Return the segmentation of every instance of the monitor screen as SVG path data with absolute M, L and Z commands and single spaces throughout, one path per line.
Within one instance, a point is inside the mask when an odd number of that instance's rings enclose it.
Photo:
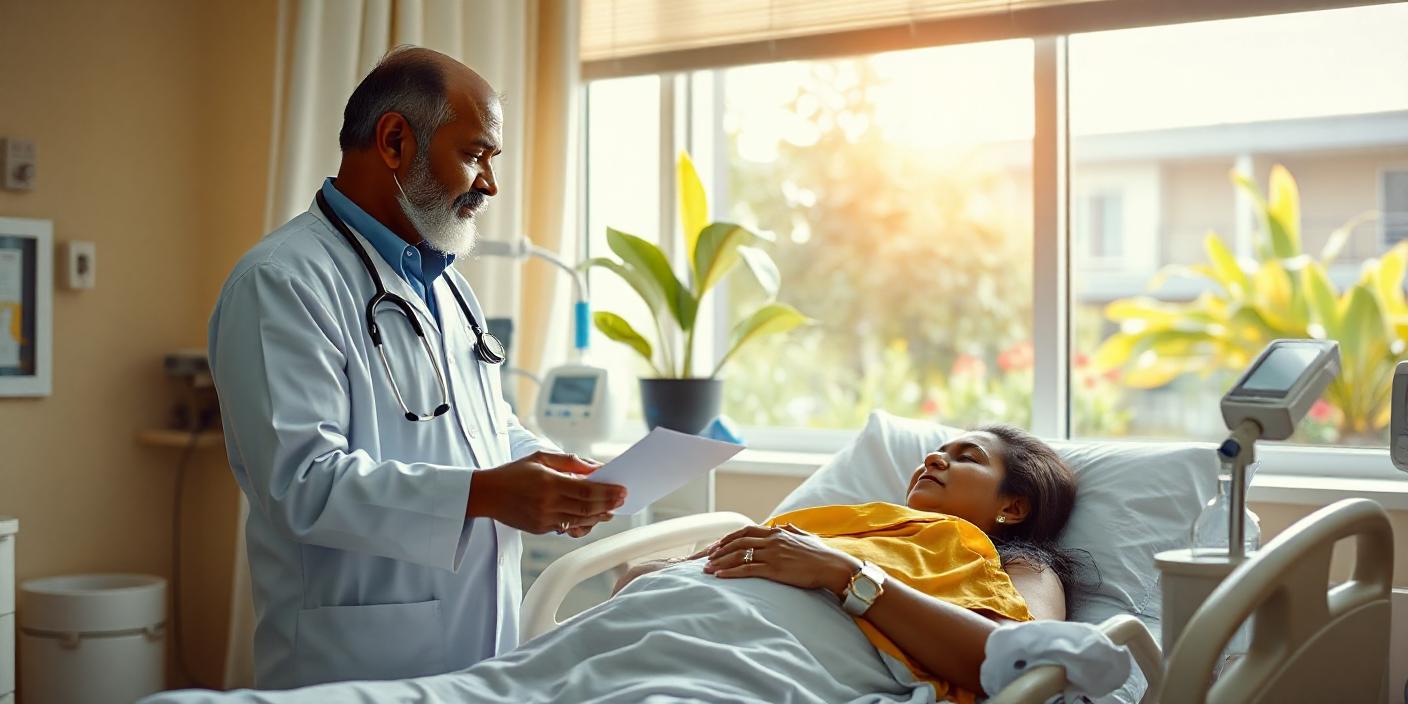
M 597 376 L 560 376 L 555 379 L 550 393 L 549 402 L 553 404 L 588 405 L 592 403 L 597 382 Z
M 1316 345 L 1300 344 L 1283 344 L 1275 347 L 1256 367 L 1242 385 L 1240 389 L 1257 392 L 1276 392 L 1282 394 L 1288 392 L 1295 382 L 1309 367 L 1319 355 L 1322 348 Z

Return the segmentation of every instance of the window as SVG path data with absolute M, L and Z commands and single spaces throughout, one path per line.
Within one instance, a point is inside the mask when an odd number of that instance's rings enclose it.
M 1408 238 L 1408 168 L 1402 169 L 1387 169 L 1382 174 L 1382 189 L 1381 204 L 1383 241 L 1385 248 L 1394 245 Z
M 1119 262 L 1124 252 L 1124 218 L 1123 195 L 1116 191 L 1093 194 L 1077 199 L 1073 219 L 1075 230 L 1076 250 L 1091 261 Z
M 716 214 L 773 234 L 770 250 L 782 273 L 782 299 L 818 321 L 811 329 L 761 340 L 735 357 L 727 371 L 725 414 L 745 425 L 856 429 L 872 408 L 958 423 L 1002 420 L 1029 422 L 1031 383 L 1031 244 L 1030 143 L 1032 131 L 1031 42 L 1026 40 L 907 51 L 838 60 L 780 63 L 719 71 L 726 193 L 716 195 Z M 729 326 L 757 305 L 758 291 L 742 276 L 733 279 L 725 306 Z
M 1408 173 L 1387 168 L 1408 158 L 1408 49 L 1401 40 L 1408 21 L 1406 8 L 1382 6 L 1074 35 L 1069 41 L 1071 177 L 1072 207 L 1074 328 L 1071 400 L 1076 435 L 1215 439 L 1224 429 L 1215 407 L 1240 370 L 1271 338 L 1338 336 L 1345 364 L 1340 383 L 1317 403 L 1293 440 L 1307 443 L 1386 446 L 1386 387 L 1377 398 L 1363 390 L 1382 386 L 1399 357 L 1387 320 L 1402 303 L 1402 277 L 1384 289 L 1362 283 L 1390 251 L 1387 247 L 1408 235 L 1408 222 L 1397 222 L 1395 206 L 1408 213 Z M 1362 340 L 1342 323 L 1344 309 L 1324 318 L 1305 294 L 1309 276 L 1323 274 L 1345 307 L 1357 285 L 1365 290 L 1361 313 L 1373 323 Z M 1297 211 L 1284 219 L 1299 235 L 1275 242 L 1260 203 L 1273 179 L 1285 189 L 1294 184 Z M 1138 276 L 1110 269 L 1112 221 L 1124 228 L 1124 252 L 1147 250 L 1157 255 Z M 1109 200 L 1122 183 L 1146 193 L 1151 203 L 1120 212 L 1119 200 Z M 1382 197 L 1384 239 L 1376 239 L 1371 218 Z M 1229 172 L 1245 174 L 1262 195 L 1235 184 Z M 1288 207 L 1290 191 L 1272 197 Z
M 661 79 L 656 76 L 639 76 L 591 82 L 586 91 L 586 229 L 585 256 L 611 256 L 606 236 L 608 226 L 658 243 L 661 233 L 661 120 L 658 112 L 640 107 L 659 104 Z M 649 310 L 624 281 L 598 268 L 588 273 L 592 308 L 613 312 L 627 319 L 637 330 L 654 331 Z M 594 355 L 592 362 L 608 368 L 613 392 L 627 418 L 640 418 L 639 388 L 634 379 L 649 372 L 634 354 L 603 353 Z M 593 345 L 598 348 L 617 344 L 594 332 Z
M 1034 233 L 1058 229 L 1034 226 L 1035 185 L 1033 159 L 1040 56 L 1033 40 L 1009 40 L 591 82 L 588 152 L 614 161 L 588 188 L 613 188 L 620 203 L 590 202 L 592 247 L 634 207 L 653 234 L 662 231 L 658 184 L 676 149 L 692 149 L 710 193 L 713 218 L 738 221 L 772 236 L 768 248 L 783 274 L 782 298 L 818 320 L 816 327 L 754 343 L 726 366 L 725 412 L 757 435 L 758 428 L 857 428 L 872 408 L 962 425 L 991 420 L 1033 425 L 1033 414 L 1068 417 L 1071 436 L 1216 439 L 1222 431 L 1215 404 L 1238 370 L 1273 337 L 1335 336 L 1355 368 L 1314 410 L 1294 442 L 1382 448 L 1386 440 L 1384 399 L 1360 392 L 1408 353 L 1389 317 L 1408 316 L 1402 280 L 1369 286 L 1366 272 L 1391 271 L 1408 247 L 1408 189 L 1408 5 L 1375 6 L 1069 35 L 1060 66 L 1069 86 L 1064 142 L 1069 146 L 1069 279 L 1055 261 L 1033 261 Z M 1042 339 L 1031 317 L 1042 277 L 1069 283 L 1070 340 Z M 1303 279 L 1309 269 L 1333 285 L 1341 313 L 1356 299 L 1357 315 L 1378 314 L 1365 341 L 1306 302 Z M 719 290 L 708 326 L 716 359 L 729 326 L 758 300 L 756 285 L 740 274 Z M 604 85 L 660 80 L 640 101 L 598 109 Z M 1298 236 L 1288 240 L 1281 220 L 1268 227 L 1264 204 L 1272 181 L 1280 219 L 1294 185 Z M 1050 359 L 1069 343 L 1065 380 L 1033 379 L 1033 359 Z M 1068 407 L 1033 409 L 1032 397 L 1052 382 L 1068 389 Z M 662 117 L 676 126 L 673 147 L 660 148 Z M 608 146 L 594 120 L 614 120 Z M 1261 192 L 1237 186 L 1234 171 Z M 621 182 L 627 168 L 644 179 Z

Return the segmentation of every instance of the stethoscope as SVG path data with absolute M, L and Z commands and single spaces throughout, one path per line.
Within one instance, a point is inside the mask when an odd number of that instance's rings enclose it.
M 450 410 L 448 385 L 436 355 L 425 334 L 414 308 L 402 297 L 387 291 L 381 278 L 368 254 L 345 223 L 328 204 L 320 190 L 316 195 L 316 202 L 321 211 L 356 253 L 376 287 L 376 292 L 366 305 L 365 314 L 369 336 L 382 362 L 382 368 L 407 421 L 427 421 L 443 415 Z M 441 403 L 429 414 L 417 414 L 409 409 L 395 380 L 385 352 L 381 332 L 375 318 L 377 307 L 383 303 L 390 303 L 406 318 L 430 359 L 441 391 Z M 458 288 L 447 275 L 445 280 L 467 320 L 475 338 L 474 351 L 479 361 L 495 366 L 502 365 L 507 357 L 505 347 L 497 337 L 481 328 Z

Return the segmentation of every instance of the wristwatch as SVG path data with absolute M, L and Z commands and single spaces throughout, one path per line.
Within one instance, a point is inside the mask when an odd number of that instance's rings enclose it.
M 866 613 L 876 600 L 884 592 L 884 585 L 887 575 L 878 565 L 867 561 L 863 563 L 861 568 L 852 577 L 843 597 L 842 606 L 845 611 L 854 616 L 861 616 Z

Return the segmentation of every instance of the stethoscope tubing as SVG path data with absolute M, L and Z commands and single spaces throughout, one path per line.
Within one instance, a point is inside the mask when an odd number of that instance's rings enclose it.
M 427 421 L 443 415 L 450 410 L 448 380 L 433 349 L 430 345 L 416 310 L 403 298 L 387 290 L 369 255 L 346 224 L 328 204 L 320 190 L 314 198 L 320 210 L 357 255 L 376 288 L 376 292 L 368 302 L 364 312 L 369 337 L 382 362 L 383 371 L 407 421 Z M 441 393 L 441 403 L 429 414 L 418 414 L 410 410 L 392 373 L 385 351 L 380 327 L 375 320 L 375 311 L 382 303 L 389 303 L 398 309 L 408 321 L 430 359 Z M 502 343 L 495 337 L 481 329 L 467 302 L 455 284 L 446 277 L 446 282 L 475 335 L 475 358 L 487 365 L 501 365 L 505 360 Z M 493 400 L 482 369 L 477 371 L 480 389 L 485 397 L 491 428 L 497 434 L 498 428 L 494 421 Z M 485 340 L 492 340 L 493 350 Z

